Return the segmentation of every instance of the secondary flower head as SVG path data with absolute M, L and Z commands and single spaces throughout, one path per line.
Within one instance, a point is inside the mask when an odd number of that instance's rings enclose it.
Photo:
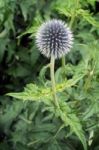
M 46 22 L 42 24 L 40 28 L 39 28 L 37 33 L 36 36 L 36 40 L 37 46 L 41 53 L 44 55 L 49 58 L 52 54 L 56 59 L 59 58 L 60 58 L 69 52 L 71 47 L 72 47 L 73 41 L 73 36 L 71 31 L 63 21 L 55 19 L 53 19 L 51 20 Z

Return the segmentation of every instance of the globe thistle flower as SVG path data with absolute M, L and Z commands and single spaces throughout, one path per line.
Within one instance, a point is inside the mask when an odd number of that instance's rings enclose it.
M 39 28 L 37 33 L 36 36 L 36 40 L 37 46 L 41 53 L 47 57 L 50 58 L 52 54 L 53 55 L 55 59 L 60 58 L 69 52 L 71 47 L 72 47 L 73 41 L 73 36 L 71 31 L 63 21 L 55 19 L 53 19 L 51 20 L 46 22 L 42 24 L 40 28 Z

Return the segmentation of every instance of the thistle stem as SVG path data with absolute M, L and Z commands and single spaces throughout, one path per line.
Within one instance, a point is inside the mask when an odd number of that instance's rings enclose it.
M 51 55 L 50 66 L 50 73 L 52 86 L 52 92 L 55 105 L 55 106 L 59 108 L 59 104 L 57 99 L 56 92 L 55 79 L 54 73 L 55 59 L 53 55 Z

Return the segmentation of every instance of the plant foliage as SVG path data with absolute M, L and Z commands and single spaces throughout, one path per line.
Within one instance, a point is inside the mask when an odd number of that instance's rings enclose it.
M 0 138 L 0 150 L 72 150 L 99 150 L 99 145 L 98 141 L 99 137 L 99 69 L 99 60 L 98 62 L 99 54 L 99 14 L 97 8 L 99 2 L 95 0 L 54 0 L 56 1 L 44 0 L 0 0 L 0 73 Z M 62 67 L 61 66 L 61 60 L 56 60 L 55 75 L 57 95 L 60 107 L 61 108 L 56 108 L 53 102 L 49 72 L 49 61 L 40 54 L 35 45 L 35 34 L 40 24 L 46 20 L 51 18 L 56 18 L 61 19 L 68 23 L 74 33 L 74 46 L 70 53 L 66 56 L 65 75 Z

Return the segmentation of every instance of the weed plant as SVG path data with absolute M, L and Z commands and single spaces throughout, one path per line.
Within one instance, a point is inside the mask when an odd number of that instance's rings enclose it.
M 1 83 L 0 88 L 1 92 L 0 101 L 0 150 L 73 150 L 99 150 L 99 145 L 98 141 L 99 137 L 99 59 L 99 14 L 97 10 L 98 1 L 94 0 L 62 0 L 51 1 L 21 0 L 18 1 L 14 0 L 0 0 L 0 59 Z M 35 38 L 37 32 L 43 22 L 53 19 L 54 18 L 62 20 L 69 26 L 73 33 L 74 37 L 74 43 L 72 48 L 69 53 L 68 53 L 61 58 L 56 60 L 51 55 L 51 62 L 49 65 L 49 60 L 40 54 L 36 45 Z

